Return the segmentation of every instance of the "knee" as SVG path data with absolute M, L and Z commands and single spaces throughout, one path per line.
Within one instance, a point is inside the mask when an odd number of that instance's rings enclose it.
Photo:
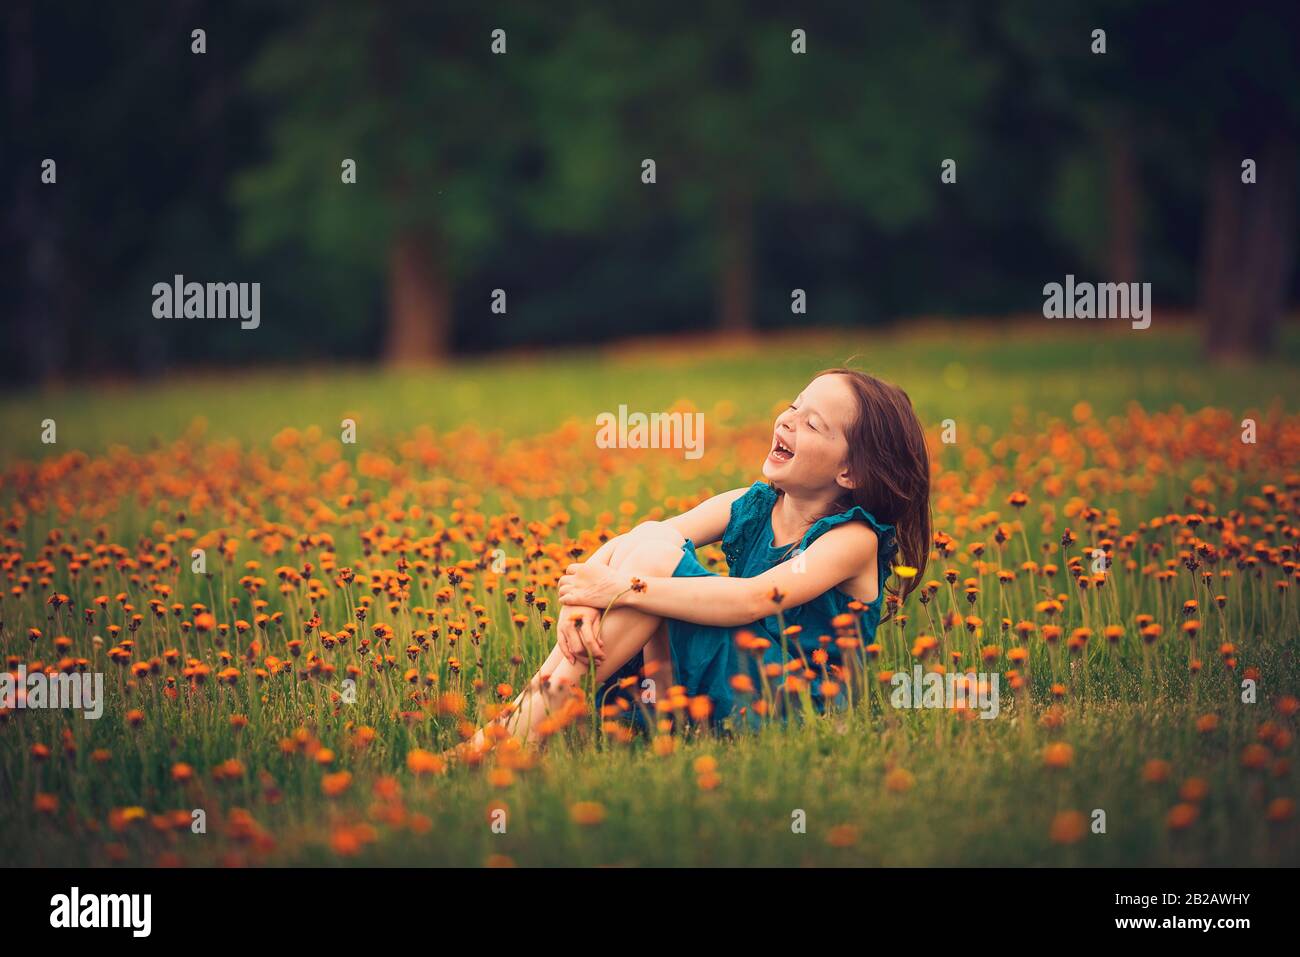
M 649 577 L 670 577 L 682 559 L 682 549 L 685 539 L 674 530 L 668 529 L 671 534 L 652 538 L 640 543 L 633 549 L 620 569 L 638 575 Z
M 663 521 L 651 520 L 639 524 L 633 531 L 633 540 L 639 544 L 658 542 L 668 543 L 679 550 L 686 539 L 671 525 Z

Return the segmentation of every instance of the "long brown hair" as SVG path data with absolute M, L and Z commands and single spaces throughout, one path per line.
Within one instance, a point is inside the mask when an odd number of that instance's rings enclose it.
M 841 497 L 844 508 L 860 506 L 883 523 L 894 525 L 899 549 L 897 563 L 915 567 L 918 573 L 905 581 L 901 593 L 891 590 L 901 603 L 922 580 L 931 547 L 930 461 L 924 431 L 906 391 L 853 368 L 831 368 L 816 375 L 844 375 L 853 390 L 858 405 L 858 416 L 848 432 L 848 472 L 855 486 Z

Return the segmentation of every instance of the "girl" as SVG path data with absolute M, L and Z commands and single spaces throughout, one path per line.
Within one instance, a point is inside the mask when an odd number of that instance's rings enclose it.
M 736 695 L 731 678 L 749 673 L 757 688 L 759 662 L 752 652 L 738 648 L 732 634 L 742 628 L 768 641 L 760 664 L 801 659 L 820 672 L 841 660 L 833 636 L 832 619 L 847 612 L 858 614 L 862 637 L 870 642 L 880 621 L 893 558 L 918 568 L 898 602 L 920 581 L 930 548 L 929 459 L 922 428 L 905 392 L 861 372 L 840 367 L 818 374 L 776 420 L 771 448 L 761 467 L 765 482 L 717 495 L 683 514 L 662 522 L 646 522 L 606 543 L 585 562 L 572 564 L 560 580 L 556 646 L 533 680 L 498 721 L 497 737 L 512 734 L 528 741 L 594 665 L 600 683 L 642 670 L 661 693 L 679 683 L 690 697 L 708 696 L 715 722 L 730 715 Z M 729 566 L 728 577 L 707 571 L 696 558 L 695 547 L 720 541 Z M 798 633 L 781 636 L 777 610 Z M 812 682 L 813 697 L 820 706 L 819 680 Z M 823 666 L 813 654 L 821 648 L 828 656 Z M 481 745 L 486 733 L 480 730 L 472 745 Z

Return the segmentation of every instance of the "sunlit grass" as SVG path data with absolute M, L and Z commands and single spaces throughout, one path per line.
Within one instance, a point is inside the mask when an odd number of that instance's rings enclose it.
M 1291 360 L 1244 370 L 1203 369 L 1192 332 L 1040 338 L 1011 325 L 960 338 L 940 329 L 869 338 L 838 333 L 726 348 L 674 345 L 469 363 L 423 372 L 303 371 L 10 397 L 4 403 L 0 634 L 8 664 L 105 672 L 108 704 L 98 722 L 64 711 L 11 711 L 0 717 L 0 762 L 8 803 L 0 828 L 5 863 L 776 864 L 1283 864 L 1297 861 L 1295 727 L 1300 678 L 1295 537 L 1300 437 Z M 581 702 L 535 755 L 504 745 L 450 767 L 441 757 L 526 680 L 551 647 L 555 576 L 566 562 L 639 519 L 677 512 L 708 493 L 754 481 L 775 409 L 814 372 L 858 354 L 860 365 L 905 386 L 918 406 L 941 466 L 934 488 L 937 541 L 924 588 L 843 676 L 859 707 L 719 738 L 687 728 L 684 707 L 647 735 L 629 738 Z M 1003 690 L 1000 716 L 891 708 L 882 675 L 940 661 L 999 674 Z M 706 413 L 705 457 L 595 448 L 594 414 L 624 405 L 652 412 L 685 402 Z M 41 419 L 57 420 L 58 444 L 39 444 Z M 1258 444 L 1241 443 L 1241 419 L 1258 418 Z M 339 442 L 341 419 L 357 420 L 357 445 Z M 191 571 L 194 547 L 205 549 L 208 576 Z M 942 419 L 955 422 L 956 445 L 941 442 Z M 191 831 L 194 809 L 206 812 L 206 834 Z M 1242 703 L 1245 679 L 1256 684 L 1257 703 Z M 1097 581 L 1096 548 L 1112 559 Z

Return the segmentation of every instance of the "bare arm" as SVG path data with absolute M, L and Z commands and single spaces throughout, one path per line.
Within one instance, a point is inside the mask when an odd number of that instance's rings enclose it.
M 617 606 L 625 605 L 657 616 L 706 625 L 737 626 L 755 622 L 780 609 L 796 607 L 863 572 L 876 556 L 877 540 L 873 530 L 856 522 L 834 528 L 815 542 L 797 559 L 788 560 L 751 579 L 716 576 L 644 579 L 645 589 L 630 589 L 631 582 L 611 568 L 589 568 L 575 563 L 561 580 L 560 599 L 563 604 L 607 604 L 617 598 Z
M 742 487 L 711 497 L 688 511 L 663 522 L 651 521 L 641 523 L 625 535 L 615 536 L 600 546 L 585 562 L 608 569 L 611 559 L 619 543 L 661 525 L 669 526 L 696 545 L 711 544 L 721 539 L 730 520 L 731 505 L 748 490 Z M 598 660 L 604 657 L 603 643 L 599 638 L 598 622 L 608 603 L 585 605 L 575 602 L 562 605 L 557 620 L 557 636 L 562 651 L 571 663 L 590 646 Z M 586 628 L 585 632 L 579 630 L 579 618 Z
M 665 521 L 664 524 L 669 525 L 697 546 L 716 543 L 721 539 L 730 520 L 732 504 L 747 492 L 749 488 L 740 488 L 731 490 L 711 497 L 688 511 Z
M 608 565 L 617 543 L 628 537 L 633 537 L 656 526 L 665 525 L 673 529 L 696 545 L 713 544 L 721 539 L 730 520 L 731 505 L 749 489 L 741 488 L 715 495 L 682 514 L 662 521 L 648 521 L 640 523 L 629 532 L 612 538 L 597 549 L 587 561 Z

